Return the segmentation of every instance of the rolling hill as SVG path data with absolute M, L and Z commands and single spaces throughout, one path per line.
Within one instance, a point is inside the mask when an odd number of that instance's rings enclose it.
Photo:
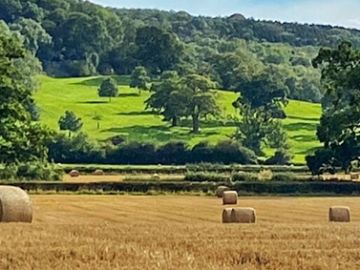
M 109 103 L 107 98 L 98 98 L 97 90 L 103 78 L 99 77 L 73 78 L 53 78 L 40 76 L 41 87 L 35 94 L 35 99 L 40 109 L 42 122 L 52 129 L 58 130 L 58 119 L 67 110 L 74 111 L 84 122 L 83 131 L 87 133 L 92 139 L 102 141 L 116 135 L 122 135 L 129 141 L 144 141 L 162 144 L 172 140 L 179 140 L 186 141 L 190 146 L 205 140 L 213 143 L 231 136 L 237 128 L 232 119 L 238 115 L 232 105 L 237 96 L 236 92 L 218 91 L 218 102 L 222 110 L 222 120 L 210 119 L 202 122 L 202 129 L 200 134 L 190 134 L 190 121 L 183 121 L 181 127 L 170 128 L 169 124 L 163 121 L 161 116 L 146 110 L 144 102 L 149 96 L 150 92 L 144 92 L 139 96 L 138 91 L 129 87 L 127 77 L 117 77 L 120 95 Z M 298 101 L 291 101 L 286 109 L 288 118 L 284 120 L 284 126 L 288 133 L 292 150 L 295 155 L 294 162 L 303 164 L 305 155 L 320 145 L 315 136 L 316 127 L 321 111 L 320 105 Z M 97 127 L 97 121 L 93 119 L 95 115 L 101 115 L 100 128 Z

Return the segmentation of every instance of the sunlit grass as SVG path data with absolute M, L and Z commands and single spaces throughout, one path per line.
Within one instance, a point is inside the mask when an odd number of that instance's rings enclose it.
M 237 97 L 236 93 L 221 91 L 217 92 L 217 99 L 221 112 L 220 119 L 209 119 L 202 122 L 201 134 L 190 134 L 190 119 L 184 121 L 180 127 L 171 128 L 169 124 L 162 120 L 162 116 L 146 110 L 144 103 L 151 93 L 144 91 L 138 96 L 138 91 L 129 87 L 127 77 L 117 77 L 119 84 L 119 97 L 115 98 L 109 103 L 107 98 L 98 98 L 97 89 L 101 83 L 102 77 L 76 78 L 56 79 L 43 76 L 40 77 L 41 87 L 35 94 L 35 98 L 41 110 L 41 121 L 52 129 L 58 130 L 58 119 L 67 110 L 74 111 L 84 122 L 83 130 L 93 139 L 102 141 L 116 135 L 122 135 L 129 141 L 141 141 L 162 144 L 172 140 L 186 141 L 190 146 L 205 140 L 213 143 L 232 137 L 237 127 L 231 119 L 237 116 L 236 110 L 232 107 L 232 103 Z M 299 163 L 304 162 L 304 156 L 319 145 L 315 134 L 320 112 L 320 105 L 296 101 L 291 101 L 286 109 L 288 117 L 284 122 L 285 128 L 288 132 L 292 149 L 295 156 L 294 161 Z M 99 130 L 97 126 L 97 121 L 93 119 L 96 114 L 102 117 Z

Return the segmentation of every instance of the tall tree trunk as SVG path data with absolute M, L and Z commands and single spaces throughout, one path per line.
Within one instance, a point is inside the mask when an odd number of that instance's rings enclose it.
M 193 114 L 192 117 L 192 122 L 193 128 L 192 132 L 195 133 L 199 133 L 200 127 L 199 118 L 199 114 Z
M 178 116 L 177 118 L 176 116 L 172 118 L 172 127 L 177 127 L 178 125 L 178 119 L 179 121 Z

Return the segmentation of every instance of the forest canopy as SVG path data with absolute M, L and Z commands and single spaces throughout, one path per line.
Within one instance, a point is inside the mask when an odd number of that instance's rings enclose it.
M 271 65 L 278 78 L 286 83 L 288 97 L 301 100 L 319 102 L 323 94 L 319 84 L 320 72 L 311 67 L 311 59 L 315 57 L 320 46 L 335 48 L 341 40 L 349 40 L 355 48 L 360 46 L 360 31 L 338 27 L 266 21 L 257 20 L 237 14 L 227 17 L 216 17 L 192 16 L 185 12 L 133 9 L 117 9 L 105 8 L 86 1 L 72 0 L 6 0 L 0 2 L 0 19 L 6 22 L 13 31 L 18 31 L 24 38 L 24 45 L 42 62 L 44 71 L 49 75 L 65 77 L 110 74 L 130 75 L 136 66 L 144 66 L 153 78 L 168 70 L 175 70 L 181 75 L 192 73 L 208 76 L 222 89 L 235 90 L 243 83 L 247 83 L 259 74 L 263 73 L 265 66 Z

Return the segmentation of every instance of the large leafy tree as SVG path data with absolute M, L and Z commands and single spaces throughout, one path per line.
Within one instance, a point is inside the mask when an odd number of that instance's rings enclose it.
M 186 103 L 187 98 L 184 94 L 182 90 L 180 82 L 180 78 L 176 72 L 172 71 L 168 71 L 163 73 L 161 77 L 159 82 L 153 84 L 150 91 L 154 93 L 150 97 L 146 102 L 147 108 L 151 108 L 160 113 L 164 116 L 164 120 L 172 122 L 172 126 L 177 126 L 181 117 L 186 115 L 187 109 Z
M 235 136 L 243 145 L 253 150 L 256 154 L 261 155 L 262 153 L 262 146 L 265 144 L 279 148 L 287 148 L 287 142 L 286 135 L 281 131 L 282 127 L 278 119 L 286 116 L 283 109 L 287 103 L 286 92 L 286 88 L 281 81 L 268 70 L 267 71 L 247 83 L 242 84 L 240 87 L 240 96 L 236 102 L 234 102 L 234 106 L 240 110 L 242 118 L 238 125 L 238 129 Z M 281 134 L 283 143 L 280 142 L 276 136 L 272 136 L 273 133 Z
M 16 31 L 18 31 L 24 38 L 24 44 L 28 50 L 32 52 L 33 55 L 37 55 L 36 54 L 40 46 L 41 45 L 45 45 L 50 44 L 52 39 L 50 36 L 43 28 L 39 23 L 31 19 L 28 19 L 22 18 L 20 19 L 10 26 L 11 30 Z
M 150 81 L 150 77 L 149 77 L 145 68 L 141 66 L 138 66 L 137 68 L 136 66 L 131 75 L 130 82 L 130 87 L 132 88 L 136 88 L 139 90 L 139 94 L 141 94 L 141 91 L 144 90 L 148 90 L 148 84 Z
M 176 64 L 180 62 L 182 56 L 183 50 L 183 45 L 175 34 L 153 26 L 147 26 L 142 28 L 138 29 L 136 36 L 135 42 L 137 46 L 137 51 L 136 56 L 140 63 L 153 73 L 157 74 L 161 73 L 166 70 L 170 70 L 174 68 Z
M 111 98 L 114 97 L 118 96 L 118 88 L 117 84 L 115 80 L 111 78 L 107 78 L 109 79 L 105 79 L 101 84 L 98 90 L 98 95 L 101 97 L 107 97 L 109 98 L 109 102 L 111 102 Z
M 182 79 L 180 83 L 183 90 L 184 100 L 187 107 L 187 115 L 192 118 L 192 132 L 197 134 L 200 130 L 200 118 L 210 115 L 214 116 L 218 114 L 219 108 L 216 102 L 216 98 L 215 93 L 213 90 L 216 86 L 214 82 L 203 76 L 195 74 L 189 74 Z
M 165 120 L 171 120 L 173 126 L 178 125 L 179 119 L 182 117 L 192 117 L 192 132 L 197 133 L 200 131 L 200 119 L 205 116 L 210 115 L 216 115 L 219 111 L 216 101 L 215 92 L 211 89 L 215 89 L 215 83 L 203 76 L 195 74 L 189 74 L 183 78 L 179 78 L 178 73 L 171 71 L 173 72 L 164 72 L 159 83 L 155 83 L 152 88 L 153 94 L 146 102 L 148 107 L 155 109 L 164 115 Z
M 321 78 L 322 85 L 326 92 L 324 97 L 323 108 L 323 112 L 317 132 L 320 142 L 324 143 L 324 149 L 316 153 L 315 156 L 306 158 L 310 167 L 313 168 L 314 173 L 321 171 L 321 166 L 325 167 L 332 166 L 340 166 L 346 171 L 350 170 L 353 163 L 359 161 L 360 153 L 360 50 L 353 49 L 349 42 L 342 42 L 337 49 L 320 49 L 318 56 L 313 61 L 313 66 L 321 68 L 322 77 Z M 322 157 L 322 163 L 315 162 L 317 157 Z M 314 166 L 315 163 L 319 166 Z M 325 156 L 324 151 L 327 153 Z
M 32 97 L 32 89 L 27 83 L 33 79 L 28 77 L 28 73 L 22 73 L 22 63 L 26 69 L 27 61 L 25 60 L 27 54 L 18 36 L 12 33 L 5 24 L 0 23 L 0 150 L 0 162 L 7 163 L 27 161 L 37 159 L 45 160 L 47 151 L 45 142 L 48 138 L 48 134 L 38 123 L 32 122 L 29 106 L 34 103 Z
M 69 137 L 71 136 L 71 132 L 75 132 L 81 129 L 83 125 L 81 118 L 77 117 L 75 113 L 71 111 L 66 111 L 64 115 L 60 117 L 58 122 L 60 130 L 67 131 L 69 131 Z

